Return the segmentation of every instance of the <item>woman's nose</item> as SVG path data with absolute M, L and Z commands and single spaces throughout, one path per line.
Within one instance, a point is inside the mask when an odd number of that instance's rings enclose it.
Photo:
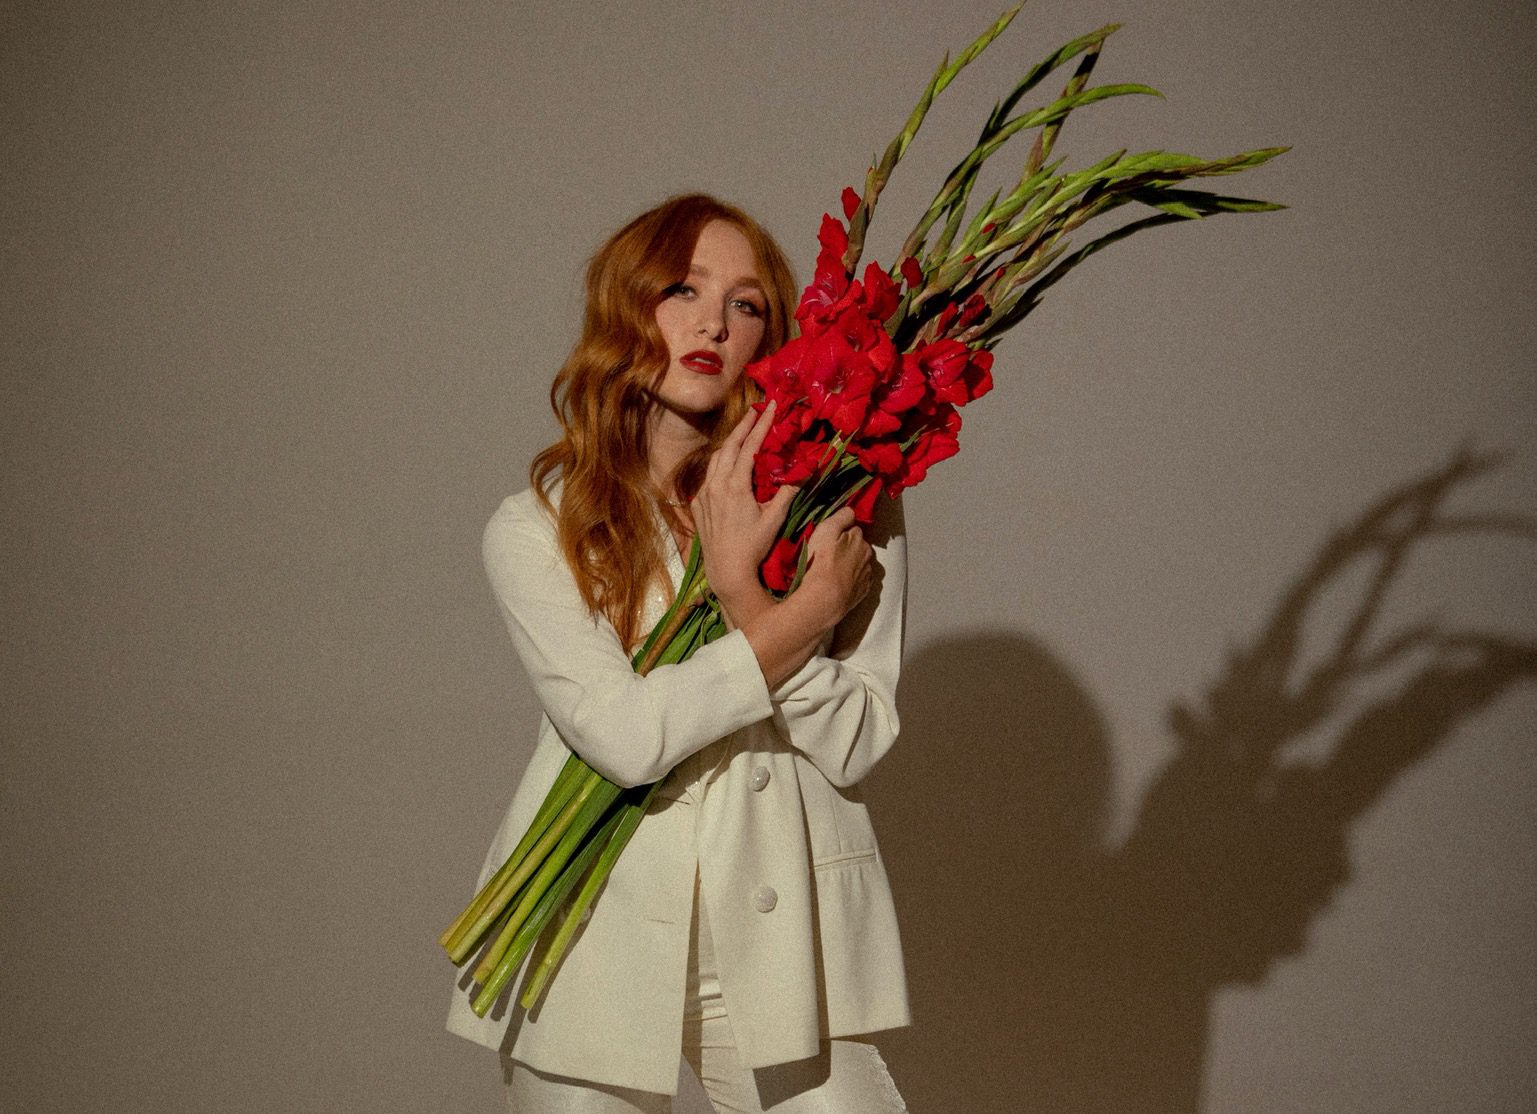
M 702 306 L 697 324 L 696 332 L 717 341 L 724 340 L 726 335 L 725 314 L 719 307 Z

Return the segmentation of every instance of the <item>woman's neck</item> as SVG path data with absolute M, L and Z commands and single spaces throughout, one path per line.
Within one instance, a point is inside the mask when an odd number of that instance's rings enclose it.
M 679 466 L 685 458 L 707 442 L 707 433 L 696 423 L 703 420 L 690 415 L 683 415 L 660 404 L 654 404 L 649 415 L 648 444 L 648 467 L 652 481 L 665 498 L 677 498 L 672 482 Z

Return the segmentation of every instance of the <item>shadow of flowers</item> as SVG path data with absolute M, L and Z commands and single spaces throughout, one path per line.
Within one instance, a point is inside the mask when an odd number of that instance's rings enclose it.
M 1303 950 L 1309 925 L 1347 878 L 1349 828 L 1405 773 L 1512 685 L 1537 677 L 1537 645 L 1427 622 L 1381 634 L 1388 592 L 1416 548 L 1429 539 L 1489 531 L 1532 536 L 1533 524 L 1510 516 L 1454 516 L 1443 509 L 1449 493 L 1497 462 L 1460 451 L 1448 464 L 1395 490 L 1330 537 L 1285 593 L 1253 643 L 1231 651 L 1224 674 L 1196 701 L 1175 701 L 1167 717 L 1177 748 L 1140 800 L 1125 840 L 1107 842 L 1111 745 L 1089 689 L 1041 645 L 1011 632 L 970 634 L 931 644 L 907 662 L 901 700 L 904 739 L 866 785 L 901 913 L 916 1025 L 881 1037 L 882 1049 L 914 1110 L 1193 1113 L 1200 1109 L 1211 999 L 1224 986 L 1257 982 L 1281 959 Z M 1303 664 L 1304 635 L 1316 646 L 1320 624 L 1332 632 L 1317 664 Z M 1345 577 L 1364 563 L 1371 575 L 1352 593 Z

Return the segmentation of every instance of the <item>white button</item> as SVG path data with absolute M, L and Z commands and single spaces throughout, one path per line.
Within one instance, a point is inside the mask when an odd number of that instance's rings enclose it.
M 777 903 L 777 893 L 771 886 L 760 886 L 753 892 L 753 903 L 757 911 L 764 913 L 772 911 Z
M 770 780 L 770 772 L 767 767 L 758 766 L 750 773 L 750 787 L 755 792 L 760 792 L 767 786 Z

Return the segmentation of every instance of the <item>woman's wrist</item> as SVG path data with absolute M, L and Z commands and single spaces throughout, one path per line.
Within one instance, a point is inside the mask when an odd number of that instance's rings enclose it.
M 756 657 L 769 689 L 775 688 L 798 670 L 810 659 L 822 637 L 830 627 L 826 622 L 827 608 L 812 593 L 802 596 L 799 589 L 781 601 L 766 594 L 767 603 L 740 625 Z
M 718 585 L 711 581 L 711 589 L 719 601 L 729 626 L 736 628 L 744 627 L 777 602 L 755 577 L 750 583 Z
M 749 568 L 745 571 L 729 572 L 719 568 L 711 568 L 710 563 L 706 562 L 705 573 L 712 591 L 722 602 L 738 599 L 752 599 L 757 593 L 767 593 L 758 576 L 756 567 Z

